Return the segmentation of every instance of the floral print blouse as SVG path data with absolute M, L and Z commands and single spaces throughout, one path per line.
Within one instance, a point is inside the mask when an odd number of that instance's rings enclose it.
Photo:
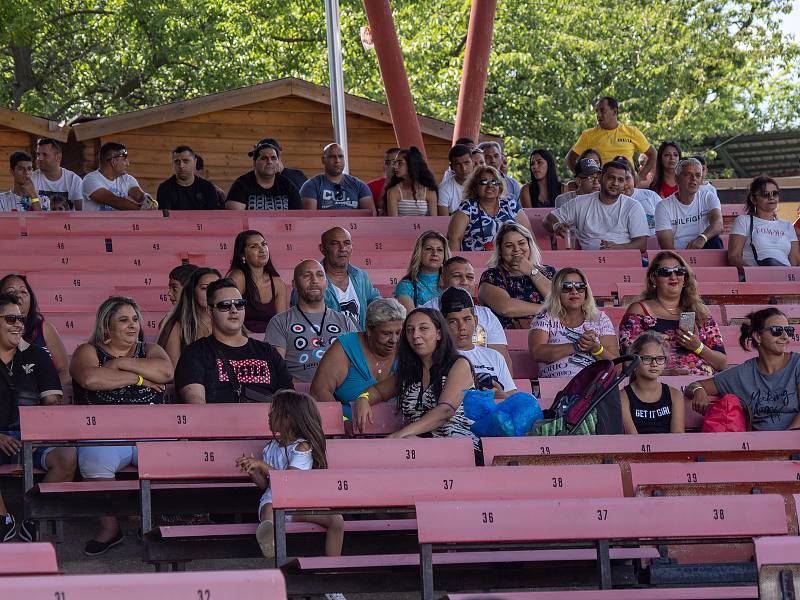
M 693 375 L 705 375 L 710 376 L 715 374 L 713 367 L 706 361 L 677 343 L 678 320 L 664 319 L 651 316 L 644 305 L 640 303 L 645 314 L 640 315 L 636 314 L 626 313 L 621 322 L 619 328 L 620 352 L 624 355 L 639 335 L 648 330 L 654 330 L 660 334 L 669 348 L 671 356 L 665 369 L 684 369 Z M 695 332 L 700 341 L 710 349 L 724 354 L 725 350 L 719 327 L 713 318 L 709 315 L 706 321 L 697 321 Z
M 461 244 L 461 251 L 477 251 L 492 250 L 493 244 L 498 231 L 505 222 L 514 221 L 522 208 L 516 200 L 509 198 L 499 199 L 499 209 L 496 216 L 492 217 L 481 208 L 477 200 L 465 199 L 459 207 L 458 211 L 465 213 L 469 220 Z

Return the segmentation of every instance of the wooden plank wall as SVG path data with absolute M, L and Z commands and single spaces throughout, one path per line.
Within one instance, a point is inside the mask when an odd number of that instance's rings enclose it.
M 35 137 L 25 132 L 4 126 L 0 126 L 0 191 L 10 191 L 12 184 L 9 159 L 12 153 L 19 150 L 23 150 L 31 154 L 33 145 L 35 141 Z
M 321 172 L 321 149 L 333 139 L 330 106 L 302 98 L 289 96 L 142 128 L 102 138 L 100 142 L 117 141 L 128 147 L 131 165 L 130 172 L 146 190 L 154 194 L 159 183 L 171 175 L 171 150 L 178 145 L 187 144 L 204 157 L 209 179 L 226 191 L 235 178 L 252 168 L 252 162 L 247 153 L 259 138 L 275 137 L 283 147 L 282 157 L 286 166 L 302 169 L 309 176 Z M 347 120 L 349 144 L 350 172 L 366 182 L 382 175 L 382 157 L 385 149 L 397 145 L 391 124 L 349 112 Z M 438 181 L 446 167 L 450 140 L 423 135 L 432 170 Z M 88 154 L 93 142 L 87 139 L 84 157 Z

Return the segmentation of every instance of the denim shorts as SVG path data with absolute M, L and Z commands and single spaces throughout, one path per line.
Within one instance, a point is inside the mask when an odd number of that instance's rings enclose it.
M 46 457 L 56 448 L 37 447 L 33 453 L 33 462 L 34 468 L 39 468 L 47 472 L 46 461 Z M 0 452 L 0 465 L 7 464 L 22 463 L 21 453 L 15 454 L 10 456 L 1 451 Z M 21 437 L 19 431 L 0 431 L 0 433 L 14 438 L 20 441 Z

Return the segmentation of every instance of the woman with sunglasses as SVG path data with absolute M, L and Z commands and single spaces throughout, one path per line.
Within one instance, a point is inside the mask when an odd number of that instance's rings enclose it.
M 639 299 L 628 307 L 619 327 L 620 351 L 626 355 L 634 341 L 643 331 L 653 330 L 661 334 L 670 351 L 670 357 L 664 375 L 708 375 L 724 370 L 728 364 L 724 346 L 718 326 L 700 298 L 694 274 L 682 257 L 671 251 L 661 251 L 652 259 L 646 273 L 646 286 Z M 694 313 L 694 326 L 690 332 L 680 329 L 679 324 L 682 313 Z
M 779 198 L 779 188 L 775 179 L 761 174 L 750 183 L 746 199 L 747 214 L 737 216 L 730 233 L 729 240 L 728 261 L 731 266 L 736 266 L 741 277 L 744 277 L 743 266 L 800 266 L 800 248 L 796 231 L 792 223 L 777 218 Z
M 44 318 L 40 312 L 35 294 L 26 277 L 18 274 L 8 274 L 0 280 L 0 292 L 11 294 L 18 298 L 21 312 L 25 318 L 23 339 L 28 343 L 44 349 L 49 353 L 58 372 L 62 385 L 69 382 L 69 358 L 68 353 L 59 333 L 55 326 Z
M 440 296 L 442 292 L 440 285 L 440 280 L 444 263 L 450 258 L 450 251 L 445 237 L 437 231 L 430 230 L 424 233 L 416 241 L 407 272 L 397 285 L 394 294 L 395 298 L 406 308 L 407 312 Z
M 795 334 L 795 327 L 791 326 L 785 314 L 775 307 L 770 307 L 749 314 L 741 327 L 739 341 L 741 347 L 746 350 L 755 349 L 759 355 L 710 378 L 690 384 L 685 389 L 686 398 L 692 401 L 693 409 L 702 414 L 713 401 L 712 397 L 734 394 L 748 408 L 752 416 L 752 428 L 757 431 L 768 431 L 800 429 L 800 354 L 789 349 Z
M 684 415 L 685 410 L 683 397 L 680 391 L 660 382 L 659 378 L 664 372 L 669 356 L 669 349 L 659 334 L 653 331 L 647 331 L 638 336 L 629 350 L 630 354 L 638 355 L 642 361 L 630 378 L 630 382 L 620 393 L 622 416 L 625 433 L 630 434 L 679 433 L 685 432 Z
M 669 141 L 663 141 L 659 147 L 657 155 L 655 174 L 648 188 L 655 192 L 662 198 L 667 198 L 678 190 L 677 177 L 676 178 L 675 168 L 682 158 L 682 154 L 681 149 L 677 142 Z
M 582 369 L 600 359 L 613 359 L 619 356 L 618 340 L 613 325 L 608 316 L 598 310 L 585 276 L 581 270 L 569 267 L 557 272 L 552 283 L 552 291 L 545 301 L 543 310 L 532 322 L 528 339 L 529 351 L 538 364 L 540 378 L 558 377 L 571 378 Z
M 491 251 L 494 246 L 495 238 L 501 226 L 508 222 L 516 222 L 531 231 L 530 222 L 518 203 L 514 199 L 506 197 L 505 180 L 498 170 L 490 166 L 484 166 L 476 169 L 464 185 L 464 200 L 457 210 L 452 214 L 447 235 L 451 251 Z
M 137 303 L 128 297 L 115 296 L 105 301 L 98 308 L 95 328 L 88 341 L 77 348 L 73 355 L 70 367 L 76 404 L 98 405 L 163 404 L 165 385 L 173 379 L 172 364 L 166 352 L 158 345 L 142 341 L 141 314 Z M 81 446 L 78 451 L 78 463 L 84 480 L 113 480 L 117 472 L 129 465 L 138 462 L 134 446 Z M 84 554 L 91 556 L 101 555 L 124 540 L 115 517 L 100 517 L 100 532 L 85 545 Z

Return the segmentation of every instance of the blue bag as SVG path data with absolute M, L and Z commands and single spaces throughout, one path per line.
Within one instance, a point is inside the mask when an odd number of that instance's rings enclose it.
M 467 390 L 465 394 L 463 405 L 466 417 L 475 422 L 470 427 L 472 432 L 480 437 L 510 437 L 527 435 L 535 422 L 543 418 L 543 413 L 536 398 L 530 394 L 522 392 L 518 392 L 496 404 L 494 400 L 494 392 L 490 390 Z

